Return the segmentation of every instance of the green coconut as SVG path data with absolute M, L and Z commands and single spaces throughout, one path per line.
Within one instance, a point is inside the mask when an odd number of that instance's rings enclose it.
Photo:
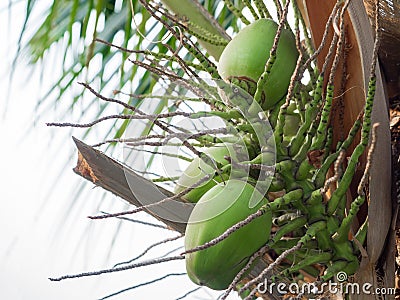
M 241 30 L 228 44 L 221 55 L 218 66 L 218 72 L 223 79 L 232 83 L 236 83 L 250 94 L 254 96 L 256 89 L 256 83 L 263 72 L 271 50 L 278 27 L 277 23 L 270 19 L 260 19 Z M 288 87 L 297 62 L 298 54 L 294 34 L 288 29 L 283 29 L 278 43 L 276 59 L 273 66 L 267 82 L 263 89 L 262 97 L 260 105 L 264 110 L 268 110 L 281 100 L 287 92 Z
M 185 256 L 186 268 L 189 277 L 194 283 L 218 290 L 226 289 L 238 273 L 246 264 L 252 255 L 269 240 L 271 227 L 271 214 L 267 212 L 266 214 L 256 219 L 233 233 L 226 239 L 211 247 Z M 219 236 L 232 226 L 254 213 L 267 201 L 253 186 L 248 183 L 236 179 L 227 181 L 225 185 L 221 183 L 215 186 L 203 195 L 192 211 L 185 233 L 185 249 L 188 250 L 204 244 Z
M 173 193 L 177 194 L 187 188 L 192 186 L 207 175 L 215 173 L 215 168 L 208 164 L 199 157 L 195 157 L 189 165 L 185 170 L 178 180 Z M 229 178 L 229 174 L 221 174 L 210 179 L 188 193 L 184 197 L 181 197 L 195 204 L 200 198 L 205 193 L 219 182 L 223 181 Z M 231 147 L 228 147 L 223 144 L 208 148 L 201 151 L 208 155 L 218 163 L 222 165 L 228 164 L 228 161 L 223 157 L 228 156 L 232 156 L 233 150 Z

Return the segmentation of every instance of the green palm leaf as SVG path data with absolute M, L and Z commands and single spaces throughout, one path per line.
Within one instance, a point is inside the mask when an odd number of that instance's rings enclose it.
M 176 38 L 171 36 L 164 40 L 168 30 L 162 26 L 146 11 L 139 1 L 133 1 L 132 6 L 135 13 L 135 22 L 132 22 L 132 16 L 129 1 L 101 0 L 97 1 L 89 0 L 71 0 L 69 1 L 54 1 L 50 7 L 42 13 L 42 22 L 38 28 L 20 48 L 17 54 L 17 58 L 22 54 L 27 54 L 32 64 L 47 64 L 46 57 L 48 52 L 54 49 L 63 56 L 62 65 L 57 67 L 61 72 L 60 78 L 55 78 L 50 89 L 37 103 L 38 111 L 45 111 L 57 105 L 60 100 L 69 102 L 68 110 L 64 114 L 65 118 L 74 110 L 78 109 L 77 105 L 85 93 L 84 89 L 76 91 L 74 95 L 65 99 L 67 94 L 75 88 L 78 81 L 84 81 L 95 86 L 98 92 L 108 94 L 113 90 L 128 90 L 135 94 L 150 94 L 156 82 L 155 78 L 147 70 L 141 71 L 138 66 L 132 64 L 128 61 L 129 53 L 117 51 L 102 43 L 95 42 L 95 38 L 116 44 L 122 47 L 134 50 L 139 50 L 144 47 L 157 53 L 167 53 L 168 49 L 160 43 L 150 42 L 148 38 L 168 44 L 175 47 Z M 192 15 L 197 17 L 199 13 L 196 7 L 203 4 L 204 11 L 209 12 L 208 19 L 216 18 L 222 26 L 210 25 L 206 18 L 197 22 L 204 22 L 199 25 L 226 39 L 228 38 L 224 32 L 224 28 L 232 27 L 233 31 L 237 31 L 237 19 L 226 7 L 220 8 L 222 1 L 216 0 L 203 1 L 199 4 L 196 0 L 179 1 L 179 5 L 174 5 L 177 1 L 164 1 L 173 8 L 177 14 L 188 16 Z M 26 18 L 20 36 L 20 42 L 27 33 L 27 29 L 33 21 L 31 15 L 37 1 L 29 0 L 26 5 Z M 127 122 L 115 122 L 105 134 L 104 138 L 117 138 L 122 136 L 125 130 Z M 94 96 L 81 112 L 82 119 L 87 109 L 98 103 Z M 212 52 L 217 58 L 221 50 L 215 51 L 215 46 L 209 45 L 208 52 Z M 97 117 L 107 108 L 108 102 L 99 106 Z M 140 99 L 130 99 L 132 105 L 140 105 Z

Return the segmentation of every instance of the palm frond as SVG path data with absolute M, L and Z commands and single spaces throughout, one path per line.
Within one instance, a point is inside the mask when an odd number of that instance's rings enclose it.
M 31 0 L 26 3 L 26 17 L 20 36 L 20 47 L 16 56 L 23 54 L 28 56 L 31 64 L 46 64 L 48 53 L 56 50 L 62 58 L 60 66 L 52 66 L 59 69 L 61 76 L 54 78 L 49 90 L 37 101 L 37 108 L 38 112 L 44 112 L 58 105 L 59 101 L 69 101 L 68 109 L 63 113 L 66 118 L 73 110 L 81 109 L 81 118 L 85 117 L 85 112 L 97 102 L 95 96 L 85 100 L 85 110 L 76 106 L 82 100 L 85 94 L 85 89 L 76 89 L 77 81 L 84 81 L 95 85 L 99 92 L 110 94 L 114 90 L 127 90 L 134 94 L 150 94 L 157 80 L 152 76 L 148 70 L 142 70 L 136 65 L 132 65 L 128 60 L 131 55 L 125 52 L 116 50 L 103 43 L 94 42 L 97 38 L 135 51 L 145 49 L 159 53 L 167 53 L 168 50 L 163 43 L 176 48 L 177 39 L 172 36 L 165 38 L 168 34 L 168 30 L 157 22 L 138 1 L 133 1 L 132 5 L 135 15 L 133 20 L 129 1 L 104 0 L 100 1 L 87 0 L 53 1 L 52 5 L 42 13 L 41 23 L 25 43 L 21 44 L 29 26 L 33 22 L 32 13 L 37 1 Z M 201 6 L 209 17 L 219 21 L 216 26 L 207 25 L 212 32 L 226 38 L 225 29 L 230 27 L 233 32 L 238 30 L 238 19 L 218 0 L 209 0 L 198 2 L 194 0 L 184 0 L 190 6 Z M 104 138 L 117 138 L 122 136 L 126 128 L 127 122 L 113 123 L 105 133 Z M 97 116 L 107 110 L 108 102 L 99 106 Z M 138 99 L 130 99 L 130 104 L 137 106 L 142 102 Z M 196 10 L 191 14 L 199 14 Z M 151 42 L 156 40 L 164 43 Z M 71 98 L 70 91 L 74 91 Z

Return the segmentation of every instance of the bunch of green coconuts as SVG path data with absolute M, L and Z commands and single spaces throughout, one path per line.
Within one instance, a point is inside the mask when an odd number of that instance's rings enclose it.
M 299 56 L 295 38 L 289 27 L 278 25 L 272 19 L 261 18 L 241 30 L 227 45 L 220 58 L 218 66 L 218 76 L 236 88 L 237 95 L 242 89 L 255 98 L 250 101 L 234 97 L 223 99 L 239 107 L 239 111 L 247 113 L 245 120 L 234 122 L 246 138 L 247 160 L 240 159 L 241 151 L 236 151 L 236 143 L 216 143 L 211 147 L 200 149 L 201 155 L 193 160 L 178 181 L 174 192 L 179 193 L 187 189 L 186 199 L 195 204 L 186 228 L 185 239 L 185 257 L 187 273 L 193 282 L 218 290 L 226 290 L 224 300 L 231 290 L 242 284 L 238 291 L 246 300 L 253 299 L 258 291 L 254 287 L 268 275 L 270 280 L 302 282 L 305 276 L 323 281 L 330 280 L 341 271 L 350 276 L 356 273 L 360 264 L 360 246 L 366 243 L 368 219 L 362 220 L 355 232 L 352 226 L 366 198 L 364 191 L 365 180 L 361 180 L 351 205 L 347 205 L 347 193 L 353 180 L 361 156 L 367 148 L 371 129 L 371 117 L 375 91 L 376 76 L 372 66 L 362 120 L 357 119 L 347 134 L 333 145 L 333 129 L 329 122 L 333 105 L 335 71 L 343 51 L 343 34 L 336 34 L 331 42 L 331 54 L 324 59 L 333 63 L 330 71 L 326 62 L 321 70 L 309 69 L 310 81 L 303 84 L 296 73 Z M 244 285 L 242 280 L 250 272 L 257 258 L 267 252 L 276 260 Z M 253 133 L 263 125 L 253 123 L 261 113 L 267 118 L 273 129 L 272 138 L 266 137 L 266 147 L 254 147 L 264 140 Z M 274 175 L 259 178 L 265 162 L 274 162 Z M 346 153 L 354 142 L 359 131 L 362 137 L 344 164 Z M 234 165 L 251 166 L 247 177 L 233 169 Z M 271 180 L 267 188 L 259 188 L 264 179 Z M 271 139 L 274 143 L 275 152 L 267 150 Z M 199 186 L 195 184 L 202 178 L 206 181 Z M 334 191 L 329 191 L 329 187 L 334 182 Z
M 300 282 L 306 276 L 326 281 L 343 271 L 349 276 L 357 273 L 361 256 L 359 245 L 365 245 L 368 220 L 363 221 L 355 233 L 352 228 L 358 212 L 366 199 L 363 187 L 365 180 L 360 181 L 357 195 L 348 208 L 347 203 L 347 194 L 355 174 L 359 159 L 368 147 L 376 78 L 372 68 L 364 109 L 363 120 L 357 119 L 345 137 L 333 145 L 333 130 L 329 121 L 331 113 L 334 92 L 333 79 L 335 74 L 334 67 L 330 70 L 328 83 L 324 86 L 328 63 L 320 70 L 315 69 L 314 77 L 306 84 L 294 80 L 299 55 L 294 36 L 289 28 L 279 26 L 271 19 L 259 19 L 239 32 L 226 47 L 221 56 L 218 67 L 219 76 L 227 82 L 244 90 L 254 97 L 253 102 L 242 105 L 249 115 L 248 125 L 258 127 L 251 122 L 260 111 L 252 109 L 257 106 L 265 113 L 273 129 L 272 138 L 275 144 L 274 172 L 267 189 L 260 189 L 257 175 L 252 168 L 248 176 L 232 175 L 234 164 L 262 167 L 264 162 L 271 161 L 271 152 L 251 147 L 261 141 L 252 135 L 248 144 L 249 160 L 243 161 L 236 157 L 235 144 L 218 144 L 200 151 L 203 155 L 193 160 L 176 184 L 176 193 L 193 185 L 205 175 L 210 180 L 205 184 L 190 190 L 185 199 L 196 204 L 190 216 L 185 235 L 185 256 L 187 273 L 193 282 L 218 290 L 226 289 L 225 296 L 242 281 L 254 265 L 257 256 L 261 250 L 275 256 L 276 260 L 266 269 L 238 289 L 239 296 L 247 293 L 244 299 L 253 299 L 258 291 L 253 287 L 261 282 L 269 272 L 269 278 L 276 281 L 285 280 Z M 337 65 L 343 49 L 342 35 L 336 35 L 330 44 L 334 54 L 325 60 L 333 60 L 333 66 Z M 360 130 L 361 139 L 344 165 L 344 157 Z M 296 83 L 297 94 L 289 96 L 290 87 Z M 331 183 L 336 183 L 336 188 L 331 192 L 327 192 Z M 240 107 L 241 102 L 233 97 L 232 102 Z M 335 174 L 328 173 L 335 168 Z
M 210 116 L 220 116 L 229 127 L 219 138 L 214 130 L 191 134 L 186 128 L 176 127 L 182 132 L 174 132 L 152 115 L 145 116 L 170 136 L 162 145 L 173 136 L 185 135 L 184 145 L 197 155 L 176 182 L 175 197 L 181 197 L 194 204 L 185 231 L 185 251 L 177 257 L 184 255 L 188 275 L 193 282 L 217 290 L 226 290 L 222 300 L 235 288 L 245 300 L 253 300 L 257 293 L 255 287 L 266 278 L 271 281 L 302 282 L 306 279 L 321 282 L 330 280 L 340 272 L 345 272 L 349 277 L 359 270 L 362 249 L 366 243 L 368 218 L 358 220 L 358 212 L 366 199 L 367 167 L 360 181 L 353 181 L 361 157 L 367 148 L 372 127 L 371 119 L 376 85 L 375 69 L 379 39 L 377 29 L 367 93 L 365 99 L 363 115 L 356 119 L 349 131 L 333 142 L 333 129 L 330 120 L 333 111 L 334 79 L 345 45 L 344 14 L 347 8 L 345 1 L 338 1 L 330 16 L 324 34 L 325 38 L 333 21 L 340 23 L 340 30 L 334 32 L 325 62 L 320 70 L 312 65 L 324 46 L 322 42 L 314 52 L 309 39 L 306 47 L 300 43 L 299 10 L 295 19 L 296 39 L 285 20 L 287 15 L 282 13 L 279 25 L 271 19 L 255 17 L 255 21 L 240 31 L 225 47 L 217 66 L 188 39 L 177 32 L 161 18 L 156 19 L 167 26 L 176 39 L 186 39 L 182 44 L 194 59 L 185 66 L 184 72 L 190 76 L 196 71 L 207 71 L 213 80 L 222 81 L 216 88 L 210 85 L 201 86 L 199 76 L 192 82 L 170 70 L 154 63 L 154 59 L 176 61 L 178 57 L 149 51 L 141 51 L 150 60 L 150 64 L 140 64 L 149 71 L 164 75 L 174 84 L 185 83 L 185 88 L 197 96 L 183 99 L 205 102 L 212 111 L 178 112 L 157 115 L 161 119 L 184 115 L 192 120 Z M 269 255 L 268 266 L 257 265 L 257 259 Z M 357 191 L 352 191 L 351 200 L 348 191 L 353 183 L 359 183 Z M 204 34 L 204 41 L 212 42 L 213 35 Z M 145 0 L 141 1 L 148 11 L 153 10 Z M 165 14 L 174 24 L 177 19 Z M 306 69 L 310 78 L 303 81 Z M 286 1 L 285 13 L 291 1 Z M 252 3 L 243 1 L 250 9 Z M 170 99 L 168 94 L 160 99 Z M 167 176 L 164 181 L 174 181 Z M 355 219 L 360 226 L 353 226 Z M 244 17 L 237 11 L 237 17 Z M 221 45 L 218 39 L 214 45 Z M 188 140 L 199 142 L 191 144 Z
M 185 235 L 185 249 L 191 249 L 208 242 L 224 233 L 227 229 L 254 213 L 268 200 L 255 189 L 252 184 L 238 178 L 230 178 L 229 174 L 224 173 L 212 176 L 215 172 L 215 167 L 207 163 L 201 157 L 195 157 L 179 179 L 175 188 L 175 193 L 181 192 L 185 189 L 190 187 L 207 175 L 211 177 L 199 186 L 189 191 L 183 198 L 196 204 L 188 223 Z M 250 256 L 269 240 L 272 221 L 272 215 L 268 213 L 235 232 L 223 241 L 207 249 L 186 255 L 186 262 L 187 272 L 191 280 L 197 284 L 202 285 L 218 290 L 226 289 L 240 270 L 244 267 Z M 258 79 L 264 71 L 274 40 L 279 25 L 270 19 L 259 19 L 239 32 L 227 45 L 220 58 L 218 66 L 219 75 L 225 80 L 236 84 L 245 90 L 251 95 L 255 93 Z M 259 104 L 263 110 L 268 110 L 274 107 L 286 94 L 299 55 L 296 47 L 294 35 L 290 30 L 284 29 L 281 34 L 277 50 L 276 59 L 267 82 L 263 88 L 261 100 Z M 229 163 L 227 159 L 235 152 L 233 144 L 222 143 L 201 150 L 217 164 L 222 167 Z M 285 137 L 295 136 L 299 125 L 300 117 L 292 108 L 284 127 Z M 251 206 L 252 198 L 263 199 L 255 205 Z

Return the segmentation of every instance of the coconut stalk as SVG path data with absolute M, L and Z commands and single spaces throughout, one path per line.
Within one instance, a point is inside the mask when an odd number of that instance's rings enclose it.
M 394 287 L 394 266 L 393 257 L 394 244 L 392 239 L 393 233 L 392 223 L 391 180 L 391 148 L 386 88 L 379 67 L 377 67 L 377 91 L 372 116 L 372 123 L 380 123 L 377 134 L 378 138 L 371 168 L 369 187 L 368 220 L 368 231 L 366 255 L 362 260 L 360 269 L 355 276 L 358 283 L 371 283 L 375 287 L 379 287 L 378 278 L 376 272 L 377 263 L 380 258 L 386 262 L 382 267 L 385 273 L 383 283 L 385 287 Z M 365 92 L 367 88 L 369 70 L 371 63 L 374 35 L 362 0 L 354 0 L 350 2 L 346 16 L 347 42 L 352 47 L 348 50 L 347 69 L 348 76 L 343 97 L 344 110 L 343 125 L 335 117 L 334 128 L 340 128 L 347 132 L 364 106 Z M 309 28 L 315 45 L 319 45 L 322 39 L 323 30 L 329 15 L 336 1 L 332 0 L 323 1 L 313 0 L 298 0 L 298 4 Z M 348 200 L 352 201 L 362 172 L 367 162 L 366 155 L 363 155 L 360 161 L 362 166 L 356 175 L 350 188 L 351 194 Z M 378 299 L 373 295 L 351 295 L 351 299 Z M 326 47 L 318 58 L 318 66 L 321 68 L 328 49 Z M 339 68 L 335 81 L 335 85 L 339 85 L 344 75 Z M 334 140 L 337 140 L 340 134 L 340 130 L 334 130 Z M 328 39 L 332 40 L 332 33 Z M 390 243 L 385 244 L 389 238 Z M 335 97 L 342 96 L 336 94 Z

